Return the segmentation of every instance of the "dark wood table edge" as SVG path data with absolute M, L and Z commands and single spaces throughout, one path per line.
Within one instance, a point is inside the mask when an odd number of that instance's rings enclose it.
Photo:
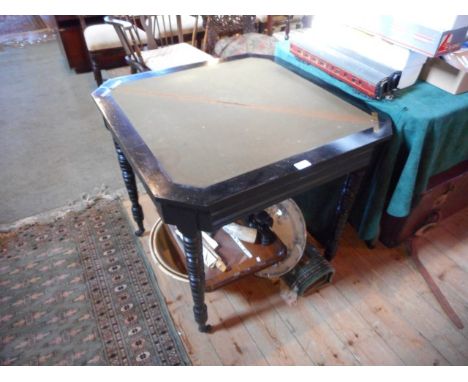
M 364 166 L 359 160 L 362 150 L 371 149 L 376 138 L 381 141 L 390 138 L 392 129 L 390 119 L 384 114 L 379 114 L 380 129 L 376 132 L 371 128 L 342 138 L 320 147 L 279 161 L 247 173 L 218 183 L 205 188 L 194 187 L 175 183 L 167 175 L 157 159 L 134 128 L 112 96 L 111 90 L 122 83 L 159 76 L 206 65 L 202 63 L 179 67 L 163 72 L 148 72 L 122 77 L 108 81 L 93 93 L 93 97 L 103 115 L 109 130 L 130 164 L 138 174 L 153 200 L 168 209 L 177 208 L 196 209 L 206 215 L 214 216 L 215 219 L 204 218 L 200 223 L 203 230 L 211 231 L 236 218 L 229 207 L 238 204 L 240 198 L 243 203 L 247 197 L 255 199 L 259 192 L 278 183 L 283 183 L 288 179 L 289 188 L 294 187 L 294 177 L 302 184 L 307 178 L 316 177 L 331 171 L 324 163 L 331 157 L 343 151 L 343 146 L 352 153 L 343 161 L 342 166 L 348 167 L 348 173 Z M 251 57 L 258 57 L 274 61 L 274 56 L 250 55 L 242 55 L 219 61 L 226 62 Z M 302 160 L 310 161 L 311 166 L 301 171 L 295 169 L 293 164 Z M 238 197 L 239 192 L 244 190 L 242 198 Z M 160 210 L 169 219 L 170 214 Z M 371 112 L 366 106 L 363 111 Z M 273 204 L 281 199 L 267 203 Z M 344 94 L 336 94 L 342 98 Z M 227 214 L 224 219 L 223 212 Z M 171 220 L 168 224 L 174 224 Z

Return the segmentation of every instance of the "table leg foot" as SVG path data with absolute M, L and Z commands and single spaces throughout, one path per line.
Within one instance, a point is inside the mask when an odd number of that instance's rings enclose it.
M 124 182 L 132 205 L 131 209 L 134 220 L 138 227 L 138 230 L 134 232 L 136 236 L 142 236 L 145 231 L 144 227 L 143 222 L 144 217 L 142 208 L 139 203 L 138 198 L 138 192 L 136 184 L 135 176 L 133 170 L 131 166 L 117 142 L 114 141 L 116 151 Z
M 366 246 L 370 249 L 374 249 L 376 246 L 376 239 L 372 240 L 366 240 L 365 242 Z
M 199 325 L 199 331 L 203 333 L 208 333 L 212 332 L 212 326 L 208 324 L 209 325 Z
M 190 286 L 194 305 L 193 307 L 194 317 L 200 332 L 208 332 L 211 330 L 211 326 L 206 324 L 208 316 L 207 311 L 207 307 L 204 301 L 205 285 L 205 278 L 203 257 L 202 248 L 202 240 L 200 231 L 197 231 L 193 234 L 188 234 L 184 233 L 184 248 L 189 279 Z
M 144 228 L 142 228 L 137 230 L 133 233 L 137 236 L 140 237 L 144 234 L 145 231 Z

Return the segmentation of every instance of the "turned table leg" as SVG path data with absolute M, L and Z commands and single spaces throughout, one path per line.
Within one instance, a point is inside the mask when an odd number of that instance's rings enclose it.
M 186 261 L 191 291 L 194 304 L 193 309 L 195 320 L 197 323 L 200 332 L 208 332 L 211 330 L 211 326 L 206 324 L 208 316 L 207 311 L 207 307 L 204 301 L 205 287 L 205 279 L 203 255 L 201 231 L 196 231 L 192 234 L 187 234 L 183 232 L 184 238 L 184 249 L 186 257 Z
M 138 236 L 141 236 L 145 231 L 144 227 L 143 222 L 144 217 L 142 208 L 139 203 L 138 198 L 138 192 L 135 177 L 133 170 L 131 166 L 120 147 L 116 141 L 114 141 L 116 151 L 123 178 L 132 206 L 131 210 L 132 210 L 133 217 L 139 229 L 134 233 Z
M 342 186 L 339 200 L 335 212 L 335 217 L 332 234 L 331 235 L 327 242 L 324 255 L 327 260 L 330 261 L 335 257 L 338 246 L 339 240 L 341 236 L 348 218 L 363 177 L 365 173 L 365 170 L 359 170 L 352 173 L 348 174 Z

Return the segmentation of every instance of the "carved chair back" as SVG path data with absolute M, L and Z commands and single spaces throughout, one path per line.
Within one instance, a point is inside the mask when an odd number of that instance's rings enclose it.
M 105 19 L 106 22 L 113 25 L 119 37 L 126 52 L 129 63 L 138 71 L 145 71 L 145 64 L 141 52 L 145 50 L 151 50 L 170 45 L 184 42 L 184 37 L 187 37 L 187 32 L 190 30 L 189 42 L 194 46 L 198 45 L 199 32 L 203 29 L 199 24 L 199 15 L 194 15 L 192 20 L 190 16 L 183 20 L 181 15 L 140 15 L 138 16 L 107 16 Z M 142 32 L 145 38 L 143 42 L 142 36 Z
M 199 23 L 199 16 L 197 15 L 187 16 L 175 15 L 152 15 L 150 16 L 140 16 L 140 22 L 147 35 L 148 49 L 155 49 L 159 47 L 184 42 L 186 39 L 187 34 L 189 34 L 189 42 L 196 47 L 199 32 L 202 32 L 202 27 Z
M 202 50 L 208 53 L 212 53 L 217 41 L 223 37 L 232 36 L 236 34 L 250 33 L 255 31 L 255 21 L 256 17 L 253 15 L 210 15 L 206 16 L 203 16 L 203 24 L 205 28 L 205 36 Z
M 141 31 L 138 27 L 139 21 L 137 16 L 106 16 L 104 19 L 106 23 L 113 25 L 125 51 L 128 62 L 139 67 L 144 68 L 144 63 L 141 52 L 144 48 L 144 42 L 142 39 Z
M 181 16 L 172 16 L 168 15 L 166 16 L 152 15 L 150 16 L 140 16 L 140 21 L 143 28 L 146 33 L 147 39 L 148 49 L 155 49 L 159 47 L 170 45 L 183 41 L 183 36 L 181 20 Z

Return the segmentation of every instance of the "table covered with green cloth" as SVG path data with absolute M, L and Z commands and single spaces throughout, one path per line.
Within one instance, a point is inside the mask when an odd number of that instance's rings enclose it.
M 322 80 L 365 102 L 374 109 L 385 113 L 392 119 L 394 126 L 394 136 L 368 176 L 356 200 L 351 219 L 362 239 L 371 241 L 378 237 L 381 217 L 384 211 L 395 217 L 405 217 L 410 213 L 413 201 L 426 187 L 431 176 L 446 170 L 464 160 L 468 159 L 468 93 L 453 95 L 425 82 L 419 82 L 408 88 L 398 91 L 393 100 L 374 100 L 318 69 L 299 60 L 289 52 L 289 41 L 277 42 L 274 55 L 282 64 L 294 69 L 299 69 L 303 76 Z M 339 186 L 334 183 L 300 196 L 296 200 L 303 211 L 309 226 L 325 225 L 333 212 L 331 205 L 327 200 L 338 198 Z

